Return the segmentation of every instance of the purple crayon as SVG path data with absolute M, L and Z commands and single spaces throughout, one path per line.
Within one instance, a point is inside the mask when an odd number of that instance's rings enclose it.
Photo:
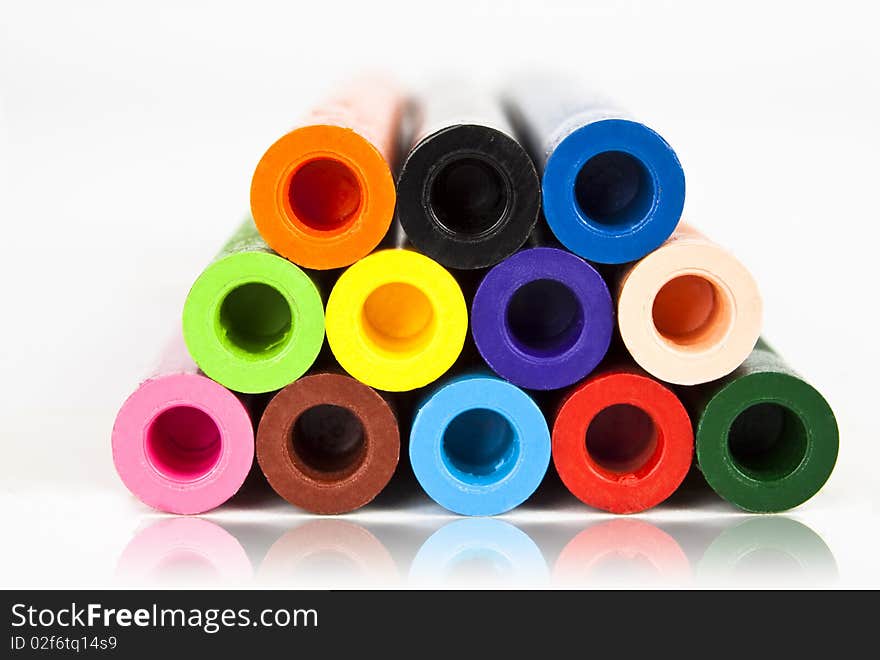
M 607 285 L 597 271 L 580 257 L 556 248 L 537 247 L 518 252 L 491 269 L 480 284 L 472 304 L 472 331 L 478 350 L 488 364 L 498 375 L 523 388 L 539 390 L 550 390 L 566 387 L 582 379 L 596 367 L 608 350 L 614 325 L 613 306 Z

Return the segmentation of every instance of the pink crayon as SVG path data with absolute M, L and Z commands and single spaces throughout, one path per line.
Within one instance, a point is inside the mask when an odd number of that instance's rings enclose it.
M 112 433 L 112 450 L 115 467 L 126 487 L 145 504 L 165 512 L 184 514 L 200 513 L 220 505 L 237 492 L 252 466 L 254 455 L 254 431 L 248 409 L 236 395 L 203 375 L 187 353 L 182 335 L 178 335 L 165 350 L 154 373 L 131 394 L 118 412 Z

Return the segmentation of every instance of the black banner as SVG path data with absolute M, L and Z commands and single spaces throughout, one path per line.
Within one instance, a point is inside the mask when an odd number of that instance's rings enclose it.
M 857 602 L 857 595 L 838 592 L 653 592 L 609 591 L 582 592 L 512 591 L 472 592 L 386 591 L 318 592 L 302 591 L 21 591 L 3 593 L 7 630 L 6 651 L 0 657 L 147 657 L 162 653 L 166 659 L 217 653 L 224 658 L 242 654 L 301 656 L 307 652 L 320 653 L 322 658 L 337 658 L 345 654 L 435 655 L 441 651 L 467 658 L 505 654 L 523 658 L 536 642 L 557 653 L 592 655 L 600 650 L 625 657 L 663 651 L 680 655 L 740 652 L 750 657 L 797 657 L 821 657 L 822 650 L 839 653 L 843 641 L 860 658 L 859 637 L 868 637 L 875 608 Z

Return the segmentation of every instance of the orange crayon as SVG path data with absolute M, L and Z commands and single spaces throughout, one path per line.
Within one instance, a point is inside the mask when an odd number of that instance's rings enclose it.
M 388 230 L 394 211 L 396 196 L 391 169 L 397 148 L 397 138 L 404 97 L 390 81 L 378 78 L 362 78 L 344 87 L 306 116 L 299 127 L 286 134 L 269 147 L 255 169 L 251 187 L 251 209 L 258 230 L 271 248 L 294 263 L 308 268 L 324 270 L 348 266 L 367 254 L 380 242 Z

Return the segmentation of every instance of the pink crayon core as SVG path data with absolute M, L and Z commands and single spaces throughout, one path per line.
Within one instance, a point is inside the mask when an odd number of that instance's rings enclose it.
M 254 454 L 254 436 L 252 423 L 247 408 L 236 395 L 198 372 L 197 368 L 185 354 L 177 361 L 164 358 L 160 372 L 146 380 L 125 402 L 118 413 L 112 434 L 113 459 L 119 476 L 130 491 L 147 505 L 166 512 L 182 514 L 201 513 L 222 504 L 240 488 L 252 465 Z

